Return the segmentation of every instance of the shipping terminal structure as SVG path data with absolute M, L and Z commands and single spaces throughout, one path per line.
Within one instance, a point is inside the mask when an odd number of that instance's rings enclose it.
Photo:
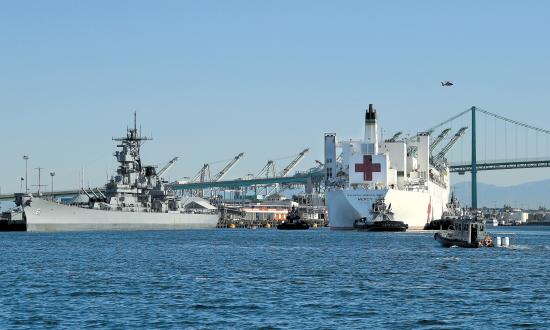
M 403 133 L 397 133 L 391 138 L 383 141 L 379 139 L 378 124 L 378 114 L 371 103 L 365 115 L 364 139 L 360 140 L 337 140 L 335 133 L 326 133 L 324 143 L 325 159 L 326 198 L 330 228 L 338 230 L 351 230 L 356 220 L 363 218 L 368 222 L 374 221 L 370 211 L 377 200 L 384 199 L 387 204 L 391 204 L 395 219 L 406 223 L 409 229 L 421 229 L 432 220 L 441 219 L 449 198 L 450 177 L 446 155 L 466 131 L 467 127 L 461 128 L 437 154 L 433 153 L 449 134 L 452 129 L 445 129 L 431 142 L 432 131 L 422 132 L 410 137 L 401 137 Z
M 136 118 L 134 113 L 134 127 L 127 130 L 125 137 L 115 139 L 120 149 L 114 155 L 119 165 L 117 171 L 105 186 L 104 193 L 98 189 L 92 196 L 78 195 L 70 206 L 30 194 L 15 194 L 16 204 L 22 208 L 27 231 L 70 231 L 93 230 L 157 230 L 199 228 L 215 228 L 220 217 L 216 208 L 202 198 L 177 196 L 171 188 L 161 177 L 165 169 L 156 172 L 156 167 L 143 165 L 140 154 L 143 143 L 150 139 L 141 135 L 137 128 Z

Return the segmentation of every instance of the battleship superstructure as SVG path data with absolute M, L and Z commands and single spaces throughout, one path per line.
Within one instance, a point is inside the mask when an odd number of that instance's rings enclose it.
M 53 201 L 30 195 L 16 194 L 16 204 L 23 207 L 28 231 L 88 230 L 136 230 L 159 229 L 215 228 L 219 217 L 216 209 L 203 200 L 199 202 L 176 196 L 175 192 L 161 179 L 154 166 L 143 166 L 140 155 L 140 150 L 143 142 L 151 138 L 142 137 L 137 128 L 136 119 L 134 113 L 134 127 L 127 130 L 126 137 L 113 139 L 120 143 L 116 146 L 121 149 L 114 154 L 119 165 L 116 173 L 105 186 L 104 192 L 89 198 L 87 204 L 76 206 L 63 205 Z M 201 210 L 188 208 L 189 204 L 206 206 Z
M 444 130 L 434 141 L 430 143 L 431 132 L 423 132 L 408 138 L 400 138 L 400 133 L 380 143 L 378 136 L 377 112 L 371 104 L 365 114 L 365 132 L 363 140 L 336 140 L 336 133 L 325 134 L 325 172 L 327 187 L 327 203 L 330 227 L 334 229 L 353 229 L 355 219 L 366 218 L 367 223 L 373 221 L 370 211 L 377 200 L 383 199 L 392 206 L 396 218 L 404 222 L 412 229 L 420 229 L 432 220 L 441 218 L 449 198 L 449 171 L 445 155 L 465 132 L 467 128 L 463 128 L 435 155 L 431 154 L 451 129 Z M 336 148 L 341 149 L 341 154 L 337 159 Z

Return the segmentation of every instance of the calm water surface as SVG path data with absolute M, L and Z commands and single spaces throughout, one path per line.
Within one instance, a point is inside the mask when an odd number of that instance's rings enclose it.
M 403 233 L 399 234 L 336 232 L 322 229 L 299 232 L 285 232 L 274 230 L 228 230 L 153 232 L 45 233 L 0 233 L 1 248 L 0 261 L 0 328 L 176 328 L 404 328 L 550 328 L 550 227 L 500 228 L 494 232 L 506 232 L 514 246 L 509 249 L 443 249 L 434 241 L 432 233 Z

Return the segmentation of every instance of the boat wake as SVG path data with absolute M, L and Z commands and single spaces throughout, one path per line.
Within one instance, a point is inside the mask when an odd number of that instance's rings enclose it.
M 437 258 L 437 260 L 452 261 L 461 261 L 462 259 L 462 258 L 454 256 L 450 256 L 452 257 L 443 257 Z M 455 247 L 457 246 L 452 246 Z
M 511 245 L 507 247 L 501 247 L 503 248 L 511 250 L 530 250 L 533 248 L 527 245 Z

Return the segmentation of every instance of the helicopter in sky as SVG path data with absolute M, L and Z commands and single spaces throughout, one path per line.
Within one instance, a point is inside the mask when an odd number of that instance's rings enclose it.
M 454 86 L 454 83 L 450 81 L 442 81 L 441 84 L 443 87 L 447 87 Z

